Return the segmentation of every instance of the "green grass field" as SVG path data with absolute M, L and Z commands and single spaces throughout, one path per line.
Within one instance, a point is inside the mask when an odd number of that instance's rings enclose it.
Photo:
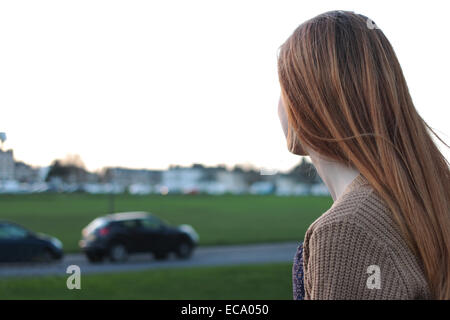
M 20 278 L 3 278 L 0 282 L 0 299 L 292 299 L 291 269 L 292 263 L 272 264 L 154 270 L 108 274 L 82 275 L 81 290 L 68 290 L 66 286 L 67 276 L 55 276 Z M 175 225 L 184 223 L 191 224 L 199 232 L 201 245 L 210 245 L 289 241 L 297 241 L 303 239 L 305 231 L 314 220 L 331 206 L 332 200 L 328 197 L 285 197 L 241 195 L 208 196 L 204 195 L 133 196 L 124 194 L 115 197 L 115 212 L 128 211 L 149 211 Z M 0 195 L 0 219 L 13 221 L 35 231 L 51 234 L 61 239 L 64 244 L 66 252 L 77 252 L 81 229 L 96 217 L 108 213 L 110 197 L 103 195 L 75 194 L 33 194 L 31 195 Z
M 153 299 L 256 299 L 283 299 L 292 300 L 291 263 L 279 263 L 275 264 L 211 267 L 203 267 L 176 269 L 152 270 L 145 271 L 81 276 L 81 290 L 68 290 L 66 284 L 66 277 L 54 276 L 18 279 L 1 279 L 0 284 L 0 300 L 13 299 Z
M 115 212 L 140 210 L 151 212 L 175 225 L 185 223 L 190 224 L 199 232 L 201 245 L 213 245 L 289 241 L 302 240 L 306 229 L 317 217 L 332 205 L 331 197 L 286 197 L 246 195 L 238 196 L 232 195 L 216 196 L 200 195 L 136 196 L 124 194 L 115 197 Z M 66 252 L 77 252 L 82 228 L 96 217 L 108 213 L 109 207 L 109 199 L 107 195 L 71 194 L 32 194 L 28 195 L 0 195 L 0 220 L 14 221 L 34 231 L 51 234 L 62 240 Z

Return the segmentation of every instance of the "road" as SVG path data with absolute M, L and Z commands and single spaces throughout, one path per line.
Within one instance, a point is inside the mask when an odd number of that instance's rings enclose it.
M 83 254 L 68 254 L 61 261 L 53 263 L 15 264 L 0 264 L 0 278 L 5 277 L 19 277 L 53 275 L 67 275 L 66 270 L 69 265 L 75 265 L 79 266 L 82 274 L 95 273 L 103 273 L 133 271 L 164 268 L 172 268 L 204 266 L 237 265 L 257 263 L 292 262 L 298 245 L 297 241 L 284 243 L 256 244 L 247 245 L 217 246 L 198 247 L 194 252 L 190 259 L 184 260 L 179 260 L 173 254 L 166 260 L 161 261 L 153 259 L 152 255 L 148 254 L 131 256 L 127 262 L 121 263 L 112 263 L 108 261 L 98 264 L 90 264 Z

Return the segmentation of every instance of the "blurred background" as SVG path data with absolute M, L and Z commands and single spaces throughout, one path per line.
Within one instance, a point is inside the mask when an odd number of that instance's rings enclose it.
M 0 298 L 187 299 L 292 299 L 291 268 L 297 246 L 310 224 L 333 204 L 328 191 L 308 158 L 289 154 L 277 114 L 279 88 L 276 65 L 278 48 L 300 23 L 329 10 L 350 10 L 370 17 L 390 40 L 400 61 L 416 108 L 428 124 L 448 143 L 450 108 L 446 93 L 450 68 L 446 1 L 410 2 L 374 1 L 172 1 L 159 2 L 137 1 L 0 1 Z M 157 227 L 130 230 L 131 234 L 145 230 L 137 244 L 148 241 L 167 245 L 170 255 L 148 255 L 149 248 L 136 250 L 127 245 L 127 259 L 114 259 L 117 247 L 105 247 L 101 261 L 90 261 L 85 243 L 113 236 L 112 227 L 97 226 L 81 233 L 97 217 L 119 212 L 145 212 L 158 219 Z M 68 290 L 66 268 L 73 264 L 81 266 L 82 290 Z M 192 254 L 182 260 L 176 253 L 182 234 L 192 246 Z M 450 152 L 438 143 L 448 160 Z

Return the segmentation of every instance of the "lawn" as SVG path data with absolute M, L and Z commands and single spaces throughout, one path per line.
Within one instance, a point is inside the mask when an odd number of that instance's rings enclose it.
M 303 239 L 305 231 L 314 220 L 331 206 L 333 200 L 329 197 L 279 197 L 275 196 L 235 195 L 212 196 L 204 195 L 162 195 L 139 196 L 124 194 L 115 196 L 115 212 L 126 211 L 149 211 L 175 225 L 184 223 L 192 225 L 200 234 L 200 245 L 215 245 L 266 242 L 295 241 Z M 77 252 L 82 228 L 96 217 L 108 213 L 109 207 L 109 195 L 73 194 L 31 194 L 29 195 L 0 195 L 0 220 L 14 221 L 32 230 L 53 235 L 62 240 L 66 252 Z
M 53 276 L 19 279 L 21 278 L 1 279 L 0 284 L 0 300 L 7 299 L 153 299 L 283 299 L 292 300 L 291 263 L 278 263 L 274 264 L 268 264 L 237 266 L 203 267 L 176 269 L 166 269 L 108 274 L 101 274 L 81 275 L 81 290 L 69 290 L 66 286 L 67 277 Z

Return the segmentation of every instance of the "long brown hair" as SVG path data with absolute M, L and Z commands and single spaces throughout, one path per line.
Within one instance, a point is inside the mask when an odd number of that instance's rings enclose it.
M 278 70 L 283 100 L 288 118 L 289 127 L 294 128 L 298 140 L 320 154 L 356 168 L 382 197 L 391 209 L 394 218 L 412 251 L 421 259 L 431 292 L 436 299 L 450 299 L 450 214 L 449 205 L 450 179 L 449 164 L 432 139 L 430 132 L 448 147 L 425 122 L 415 109 L 401 68 L 392 46 L 379 28 L 365 16 L 351 12 L 331 11 L 320 15 L 300 25 L 281 47 L 278 59 Z

